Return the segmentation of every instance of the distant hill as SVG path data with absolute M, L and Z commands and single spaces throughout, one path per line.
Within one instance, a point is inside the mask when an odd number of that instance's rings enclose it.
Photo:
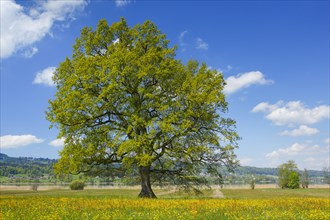
M 263 168 L 248 166 L 239 166 L 235 171 L 236 174 L 239 175 L 245 175 L 249 174 L 260 175 L 264 175 L 277 176 L 278 174 L 278 168 Z M 309 176 L 312 177 L 321 177 L 324 175 L 323 171 L 312 170 L 308 170 Z M 301 174 L 303 171 L 300 170 Z
M 57 160 L 53 159 L 43 158 L 21 157 L 11 157 L 5 154 L 1 153 L 0 154 L 0 176 L 5 177 L 17 177 L 34 178 L 38 178 L 46 176 L 54 176 L 53 167 Z
M 9 177 L 21 176 L 22 177 L 35 178 L 49 176 L 54 177 L 53 165 L 58 161 L 55 159 L 42 158 L 22 157 L 11 157 L 5 154 L 0 153 L 0 176 Z M 276 177 L 278 174 L 278 168 L 261 168 L 249 166 L 241 166 L 236 169 L 234 174 L 230 174 L 227 172 L 223 173 L 226 175 L 244 176 L 248 175 L 263 176 L 271 176 Z M 309 170 L 309 177 L 321 177 L 325 174 L 321 171 Z

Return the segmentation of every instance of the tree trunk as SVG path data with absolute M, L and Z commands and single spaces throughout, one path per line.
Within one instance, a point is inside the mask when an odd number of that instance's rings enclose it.
M 139 195 L 140 198 L 156 198 L 156 196 L 153 191 L 151 187 L 150 178 L 150 167 L 139 167 L 139 171 L 141 179 L 141 191 Z

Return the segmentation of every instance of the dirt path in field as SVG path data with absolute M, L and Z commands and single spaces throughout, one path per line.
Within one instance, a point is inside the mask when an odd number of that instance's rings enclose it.
M 224 196 L 222 192 L 221 193 L 220 189 L 216 188 L 214 191 L 213 196 L 212 194 L 211 198 L 224 198 Z

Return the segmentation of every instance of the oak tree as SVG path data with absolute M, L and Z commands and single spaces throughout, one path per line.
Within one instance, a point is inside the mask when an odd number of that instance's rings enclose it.
M 214 70 L 210 70 L 206 64 L 190 61 L 185 64 L 175 58 L 176 47 L 170 47 L 165 35 L 150 21 L 129 28 L 124 18 L 109 26 L 105 20 L 100 20 L 95 31 L 89 27 L 83 28 L 73 47 L 72 58 L 66 58 L 56 69 L 53 79 L 58 88 L 54 99 L 49 101 L 50 105 L 47 114 L 47 119 L 59 129 L 59 138 L 65 138 L 65 145 L 60 154 L 60 158 L 55 168 L 58 173 L 71 173 L 88 172 L 97 168 L 134 170 L 139 174 L 141 185 L 140 197 L 156 197 L 150 184 L 155 181 L 172 181 L 188 188 L 202 182 L 205 178 L 199 175 L 201 171 L 220 176 L 217 167 L 223 165 L 232 168 L 237 164 L 234 153 L 239 137 L 235 130 L 235 121 L 225 117 L 227 105 L 223 91 L 225 81 L 222 74 Z

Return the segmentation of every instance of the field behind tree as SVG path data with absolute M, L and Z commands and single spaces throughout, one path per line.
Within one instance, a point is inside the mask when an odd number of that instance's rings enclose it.
M 198 196 L 180 191 L 160 189 L 154 190 L 159 199 L 137 199 L 139 189 L 89 189 L 81 191 L 61 190 L 31 191 L 33 190 L 1 190 L 0 201 L 1 219 L 330 219 L 330 193 L 329 188 L 326 189 L 298 189 L 294 190 L 274 189 L 220 189 L 224 198 L 215 197 L 221 192 L 217 189 L 207 190 L 203 190 L 203 195 Z

